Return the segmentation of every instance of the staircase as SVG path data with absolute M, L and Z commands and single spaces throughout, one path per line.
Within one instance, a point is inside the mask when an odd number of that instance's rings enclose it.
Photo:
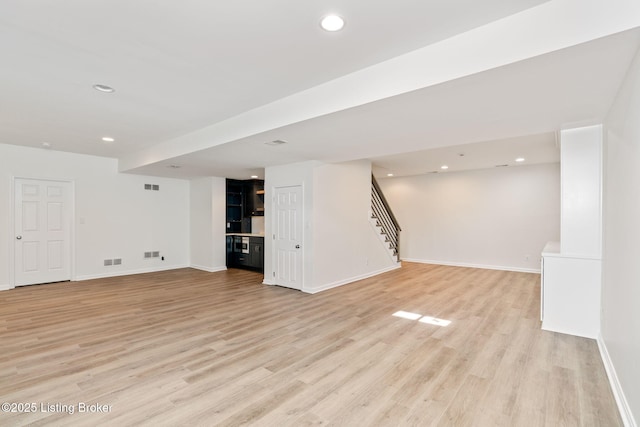
M 388 248 L 389 253 L 396 263 L 400 261 L 399 246 L 399 236 L 401 229 L 382 192 L 374 176 L 372 174 L 371 220 L 372 225 L 376 228 L 381 239 Z

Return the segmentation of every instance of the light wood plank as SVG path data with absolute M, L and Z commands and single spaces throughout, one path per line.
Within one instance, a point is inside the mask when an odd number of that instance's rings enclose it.
M 449 425 L 495 426 L 622 425 L 595 341 L 539 330 L 539 275 L 524 273 L 405 263 L 401 269 L 314 295 L 261 284 L 262 275 L 241 270 L 210 273 L 189 269 L 79 282 L 26 287 L 0 293 L 0 393 L 3 401 L 76 405 L 81 402 L 113 405 L 110 413 L 78 414 L 37 412 L 28 414 L 0 413 L 0 425 L 128 426 L 223 425 L 287 426 L 330 425 L 410 426 Z M 452 321 L 443 327 L 391 316 L 401 310 Z

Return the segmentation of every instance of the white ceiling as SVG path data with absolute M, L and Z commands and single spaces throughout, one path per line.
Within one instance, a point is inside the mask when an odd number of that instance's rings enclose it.
M 166 2 L 112 0 L 39 2 L 19 0 L 4 0 L 0 17 L 0 143 L 40 147 L 47 141 L 56 150 L 122 158 L 154 147 L 321 84 L 543 4 L 544 0 L 446 0 L 378 2 L 367 0 L 338 0 L 330 2 L 302 2 L 295 0 L 196 1 Z M 482 72 L 273 129 L 176 156 L 161 156 L 131 172 L 187 178 L 208 175 L 247 178 L 268 166 L 304 160 L 340 161 L 370 158 L 379 174 L 391 168 L 396 175 L 428 172 L 459 149 L 433 149 L 464 144 L 466 168 L 492 167 L 513 156 L 510 146 L 520 146 L 530 161 L 558 161 L 557 151 L 549 150 L 550 135 L 568 123 L 584 123 L 602 120 L 640 43 L 637 29 L 584 43 Z M 319 28 L 320 18 L 331 11 L 346 17 L 345 30 L 328 34 Z M 116 88 L 115 94 L 103 94 L 91 88 L 96 82 Z M 289 143 L 274 148 L 263 143 L 277 138 Z M 115 137 L 113 144 L 100 142 L 103 135 Z

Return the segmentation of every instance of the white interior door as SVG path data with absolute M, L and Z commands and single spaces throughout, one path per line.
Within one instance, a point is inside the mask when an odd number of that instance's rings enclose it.
M 15 286 L 64 281 L 71 278 L 71 182 L 24 179 L 16 179 L 14 191 L 15 257 Z
M 303 216 L 302 191 L 301 186 L 275 187 L 275 213 L 274 217 L 275 253 L 275 284 L 282 286 L 301 290 L 303 285 L 302 270 L 303 263 L 302 234 L 302 220 Z

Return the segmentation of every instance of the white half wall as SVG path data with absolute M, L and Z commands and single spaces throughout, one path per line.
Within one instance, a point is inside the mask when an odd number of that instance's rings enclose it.
M 12 288 L 11 270 L 13 237 L 12 211 L 12 181 L 13 177 L 65 180 L 74 182 L 75 192 L 75 258 L 72 263 L 74 280 L 112 276 L 185 267 L 189 265 L 189 182 L 184 180 L 150 177 L 118 173 L 116 159 L 0 144 L 0 241 L 0 289 Z M 122 258 L 122 265 L 104 267 L 104 259 Z M 159 251 L 164 258 L 144 259 L 144 252 Z M 144 184 L 159 184 L 159 191 L 144 190 Z
M 211 272 L 225 270 L 226 266 L 225 225 L 226 217 L 226 178 L 208 177 L 190 181 L 190 263 L 191 267 Z
M 540 254 L 547 241 L 560 240 L 560 168 L 557 164 L 526 165 L 482 170 L 443 173 L 380 179 L 379 183 L 402 228 L 400 251 L 401 259 L 410 261 L 519 271 L 540 272 Z
M 640 319 L 640 119 L 640 53 L 634 61 L 605 122 L 604 209 L 602 304 L 601 315 L 601 350 L 604 346 L 604 360 L 626 425 L 635 426 L 640 418 Z

